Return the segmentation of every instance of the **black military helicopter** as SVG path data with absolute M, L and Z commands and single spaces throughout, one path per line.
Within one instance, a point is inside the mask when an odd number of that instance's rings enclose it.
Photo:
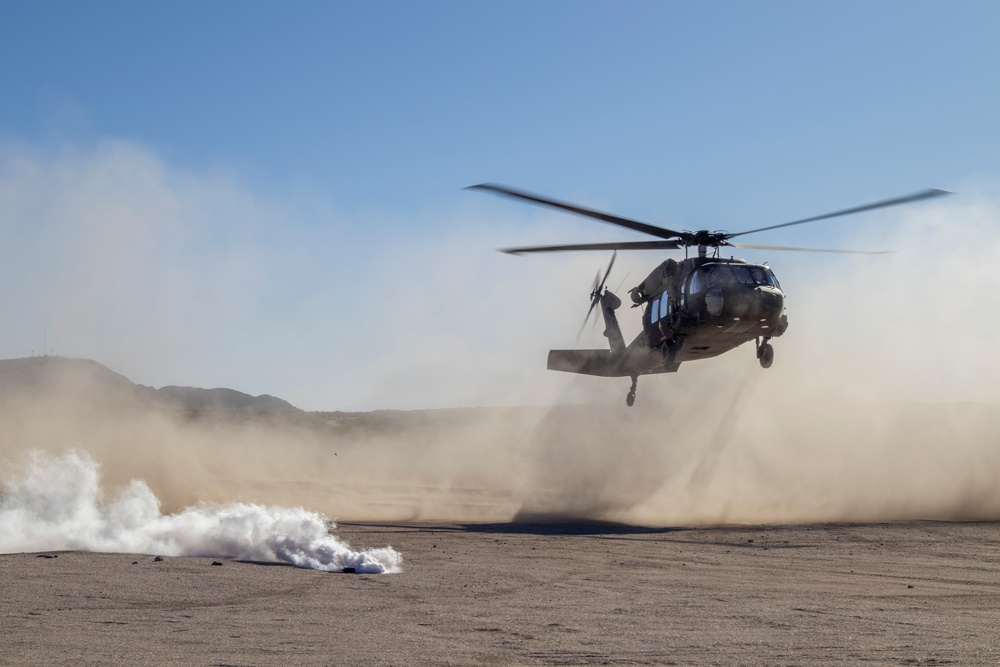
M 587 324 L 594 309 L 600 304 L 610 349 L 549 350 L 547 369 L 605 377 L 631 377 L 632 383 L 625 400 L 632 407 L 639 375 L 676 372 L 681 363 L 717 356 L 750 341 L 755 341 L 756 356 L 763 369 L 771 366 L 775 355 L 770 340 L 785 333 L 789 322 L 784 311 L 784 295 L 776 277 L 769 267 L 719 255 L 722 247 L 787 251 L 862 254 L 881 254 L 886 251 L 836 250 L 733 243 L 735 237 L 939 197 L 951 192 L 932 189 L 827 214 L 736 233 L 717 231 L 675 231 L 488 182 L 468 187 L 570 212 L 657 237 L 655 241 L 621 242 L 509 248 L 500 251 L 513 254 L 591 250 L 615 250 L 603 279 L 598 271 L 590 296 L 591 302 L 583 327 Z M 666 259 L 630 292 L 633 308 L 647 304 L 642 317 L 642 332 L 626 346 L 615 312 L 623 302 L 605 286 L 618 250 L 670 250 L 684 248 L 684 260 Z M 688 257 L 691 247 L 698 247 L 698 257 Z

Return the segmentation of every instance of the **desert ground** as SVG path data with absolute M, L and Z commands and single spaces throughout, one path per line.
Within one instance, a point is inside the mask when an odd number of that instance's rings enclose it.
M 679 529 L 592 523 L 403 523 L 342 523 L 337 531 L 354 546 L 390 544 L 405 555 L 404 571 L 389 575 L 345 574 L 211 558 L 166 558 L 158 563 L 149 555 L 66 553 L 0 555 L 1 664 L 270 665 L 498 665 L 832 665 L 991 665 L 1000 663 L 1000 528 L 997 524 L 928 522 Z
M 633 410 L 614 404 L 347 413 L 244 411 L 153 406 L 121 379 L 95 381 L 92 374 L 24 391 L 6 390 L 0 406 L 0 664 L 273 665 L 557 665 L 596 664 L 753 665 L 1000 665 L 1000 408 L 992 405 L 879 402 L 726 381 L 659 397 L 647 390 Z

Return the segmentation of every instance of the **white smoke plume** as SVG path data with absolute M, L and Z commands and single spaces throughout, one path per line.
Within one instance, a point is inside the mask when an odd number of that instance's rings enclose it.
M 357 573 L 391 573 L 401 571 L 402 556 L 390 547 L 355 551 L 328 531 L 335 525 L 320 514 L 299 508 L 271 507 L 244 503 L 190 507 L 174 514 L 161 514 L 159 501 L 143 481 L 133 480 L 115 499 L 105 500 L 101 487 L 99 467 L 88 455 L 72 452 L 57 457 L 34 451 L 25 470 L 5 480 L 5 490 L 0 500 L 0 553 L 69 549 L 82 551 L 139 553 L 183 557 L 221 557 L 270 562 L 284 562 L 300 567 L 331 571 L 353 568 Z

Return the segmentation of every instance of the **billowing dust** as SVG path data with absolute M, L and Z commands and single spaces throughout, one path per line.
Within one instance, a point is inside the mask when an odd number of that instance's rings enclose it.
M 204 504 L 238 503 L 298 507 L 339 520 L 444 520 L 470 522 L 551 519 L 595 519 L 655 525 L 1000 518 L 1000 448 L 996 447 L 1000 409 L 973 403 L 936 404 L 846 398 L 804 386 L 790 392 L 780 378 L 768 376 L 741 351 L 739 364 L 718 361 L 717 372 L 688 378 L 681 374 L 640 380 L 640 399 L 632 409 L 618 404 L 365 413 L 307 413 L 169 412 L 120 397 L 105 398 L 80 388 L 4 402 L 0 440 L 8 510 L 16 482 L 33 452 L 90 457 L 101 467 L 105 500 L 113 499 L 133 480 L 142 480 L 160 501 L 165 514 Z M 52 478 L 52 485 L 66 485 L 65 475 Z M 601 393 L 603 382 L 589 389 Z

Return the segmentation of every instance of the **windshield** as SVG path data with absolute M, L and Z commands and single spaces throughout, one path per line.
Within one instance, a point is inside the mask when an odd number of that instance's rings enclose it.
M 738 264 L 709 263 L 700 268 L 701 280 L 696 282 L 697 272 L 692 280 L 692 291 L 696 284 L 703 284 L 707 286 L 724 285 L 735 281 L 751 287 L 760 286 L 768 286 L 780 289 L 777 279 L 768 267 L 763 266 Z
M 750 266 L 749 268 L 757 284 L 771 286 L 780 289 L 778 282 L 772 271 L 768 267 L 762 266 Z

